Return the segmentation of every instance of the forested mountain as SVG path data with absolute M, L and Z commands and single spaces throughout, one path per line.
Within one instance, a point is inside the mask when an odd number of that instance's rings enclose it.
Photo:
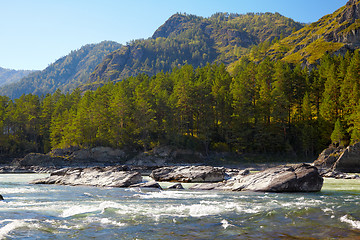
M 42 71 L 35 72 L 15 83 L 4 86 L 0 89 L 0 95 L 5 95 L 13 98 L 17 98 L 24 94 L 32 93 L 33 94 L 40 95 L 54 92 L 58 89 L 65 91 L 74 89 L 80 85 L 88 82 L 90 74 L 94 71 L 95 67 L 102 61 L 107 54 L 118 49 L 123 46 L 115 42 L 105 41 L 100 43 L 86 45 L 77 50 L 73 51 L 69 54 L 61 58 Z
M 331 143 L 342 145 L 360 141 L 360 55 L 358 51 L 342 56 L 325 55 L 313 70 L 279 60 L 264 59 L 261 63 L 251 61 L 248 57 L 243 57 L 231 77 L 224 64 L 210 64 L 195 69 L 189 64 L 165 73 L 161 72 L 151 77 L 145 74 L 140 74 L 115 83 L 109 82 L 96 90 L 83 93 L 78 89 L 69 94 L 58 91 L 43 98 L 29 94 L 14 100 L 0 96 L 0 154 L 22 154 L 28 152 L 47 152 L 51 149 L 78 146 L 84 148 L 96 146 L 107 146 L 138 151 L 147 151 L 159 146 L 166 145 L 198 151 L 205 155 L 212 151 L 247 153 L 286 154 L 311 157 L 317 154 Z
M 223 63 L 228 64 L 238 59 L 245 54 L 249 53 L 252 47 L 262 42 L 270 42 L 289 35 L 294 31 L 301 29 L 303 25 L 281 15 L 277 13 L 261 13 L 257 14 L 251 13 L 243 15 L 233 14 L 218 13 L 208 18 L 199 17 L 194 15 L 180 14 L 176 14 L 171 17 L 153 34 L 152 38 L 144 40 L 136 40 L 131 42 L 126 46 L 108 55 L 102 63 L 96 67 L 95 71 L 90 78 L 91 82 L 97 81 L 120 80 L 124 78 L 142 73 L 153 75 L 161 71 L 169 71 L 176 67 L 179 67 L 185 64 L 190 64 L 195 68 L 199 66 L 203 66 L 207 63 Z
M 31 73 L 35 71 L 30 70 L 17 70 L 1 68 L 0 66 L 0 86 L 16 82 L 23 78 L 24 77 L 28 76 Z
M 344 55 L 348 50 L 352 51 L 360 48 L 360 1 L 356 0 L 350 0 L 347 4 L 331 14 L 325 16 L 316 22 L 313 23 L 292 34 L 286 38 L 273 45 L 268 52 L 268 56 L 279 58 L 292 63 L 297 63 L 302 62 L 308 65 L 318 62 L 325 53 L 334 54 L 340 54 Z

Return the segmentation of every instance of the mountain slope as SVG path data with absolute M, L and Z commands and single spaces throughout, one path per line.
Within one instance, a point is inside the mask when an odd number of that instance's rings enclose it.
M 0 66 L 0 86 L 1 86 L 19 81 L 21 79 L 24 77 L 28 76 L 31 73 L 35 71 L 30 70 L 17 70 L 1 68 Z
M 336 11 L 332 14 L 326 15 L 316 22 L 315 22 L 292 34 L 275 45 L 269 50 L 268 55 L 275 57 L 284 59 L 285 61 L 294 63 L 303 62 L 309 65 L 316 63 L 325 53 L 333 54 L 338 53 L 344 54 L 348 50 L 360 49 L 360 0 L 350 0 L 347 4 Z
M 35 72 L 15 83 L 4 86 L 0 89 L 0 95 L 6 95 L 12 98 L 17 98 L 24 94 L 32 93 L 38 95 L 56 92 L 58 88 L 63 91 L 71 90 L 82 84 L 87 82 L 91 73 L 93 72 L 95 68 L 104 58 L 109 53 L 118 49 L 123 46 L 115 42 L 106 41 L 99 43 L 86 45 L 77 50 L 73 51 L 69 54 L 59 59 L 42 71 Z
M 133 41 L 128 45 L 108 55 L 101 64 L 97 66 L 94 72 L 90 77 L 90 82 L 113 80 L 118 80 L 141 73 L 145 73 L 152 75 L 162 71 L 167 71 L 185 64 L 191 64 L 195 67 L 202 66 L 208 62 L 212 63 L 215 62 L 228 64 L 234 61 L 243 55 L 249 52 L 251 47 L 265 41 L 270 41 L 281 36 L 287 36 L 291 34 L 293 30 L 297 30 L 302 29 L 303 25 L 281 15 L 277 13 L 252 14 L 252 13 L 243 15 L 218 13 L 208 18 L 204 18 L 193 15 L 180 14 L 176 14 L 171 17 L 161 26 L 157 30 L 150 39 Z

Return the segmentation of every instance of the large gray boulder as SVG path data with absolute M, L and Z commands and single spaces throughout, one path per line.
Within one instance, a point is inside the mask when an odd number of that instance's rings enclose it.
M 299 165 L 285 166 L 281 166 L 273 168 L 268 169 L 260 172 L 248 175 L 234 181 L 228 181 L 224 188 L 229 188 L 233 191 L 250 191 L 273 192 L 317 192 L 321 190 L 323 183 L 323 179 L 320 175 L 316 167 L 306 164 L 297 164 Z
M 175 166 L 173 167 L 166 167 L 160 168 L 153 170 L 150 175 L 154 180 L 159 181 L 166 181 L 187 182 L 217 182 L 225 180 L 225 168 L 220 168 L 209 166 Z
M 321 190 L 323 183 L 323 179 L 319 174 L 317 168 L 306 164 L 300 164 L 296 165 L 282 166 L 267 169 L 263 171 L 241 177 L 242 178 L 231 179 L 225 182 L 213 183 L 205 183 L 192 186 L 191 189 L 196 190 L 217 190 L 240 191 L 249 191 L 272 192 L 317 192 Z
M 77 185 L 81 185 L 103 187 L 128 187 L 132 185 L 140 183 L 142 181 L 142 177 L 139 172 L 129 171 L 128 167 L 124 166 L 116 166 L 112 167 L 102 167 L 80 168 L 67 168 L 61 169 L 52 173 L 49 177 L 42 179 L 35 180 L 30 183 L 35 184 L 49 184 L 70 185 L 74 186 Z
M 354 173 L 359 173 L 360 171 L 360 142 L 355 144 L 347 147 L 339 157 L 333 166 L 332 170 L 335 171 L 339 172 Z

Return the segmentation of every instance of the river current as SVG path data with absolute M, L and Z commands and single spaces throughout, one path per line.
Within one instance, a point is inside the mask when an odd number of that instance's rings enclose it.
M 42 174 L 1 174 L 0 179 L 0 192 L 6 200 L 0 202 L 0 239 L 164 239 L 360 239 L 360 180 L 344 180 L 326 179 L 322 191 L 318 193 L 297 193 L 289 194 L 240 192 L 199 191 L 185 190 L 156 190 L 133 188 L 129 189 L 47 185 L 30 185 L 28 181 L 46 176 Z M 162 183 L 163 188 L 169 183 Z

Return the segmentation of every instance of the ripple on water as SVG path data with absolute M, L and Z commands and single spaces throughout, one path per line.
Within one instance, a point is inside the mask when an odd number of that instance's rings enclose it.
M 348 224 L 353 228 L 358 229 L 360 229 L 360 221 L 358 220 L 354 220 L 354 218 L 350 216 L 346 215 L 344 217 L 343 215 L 340 219 L 340 221 Z

